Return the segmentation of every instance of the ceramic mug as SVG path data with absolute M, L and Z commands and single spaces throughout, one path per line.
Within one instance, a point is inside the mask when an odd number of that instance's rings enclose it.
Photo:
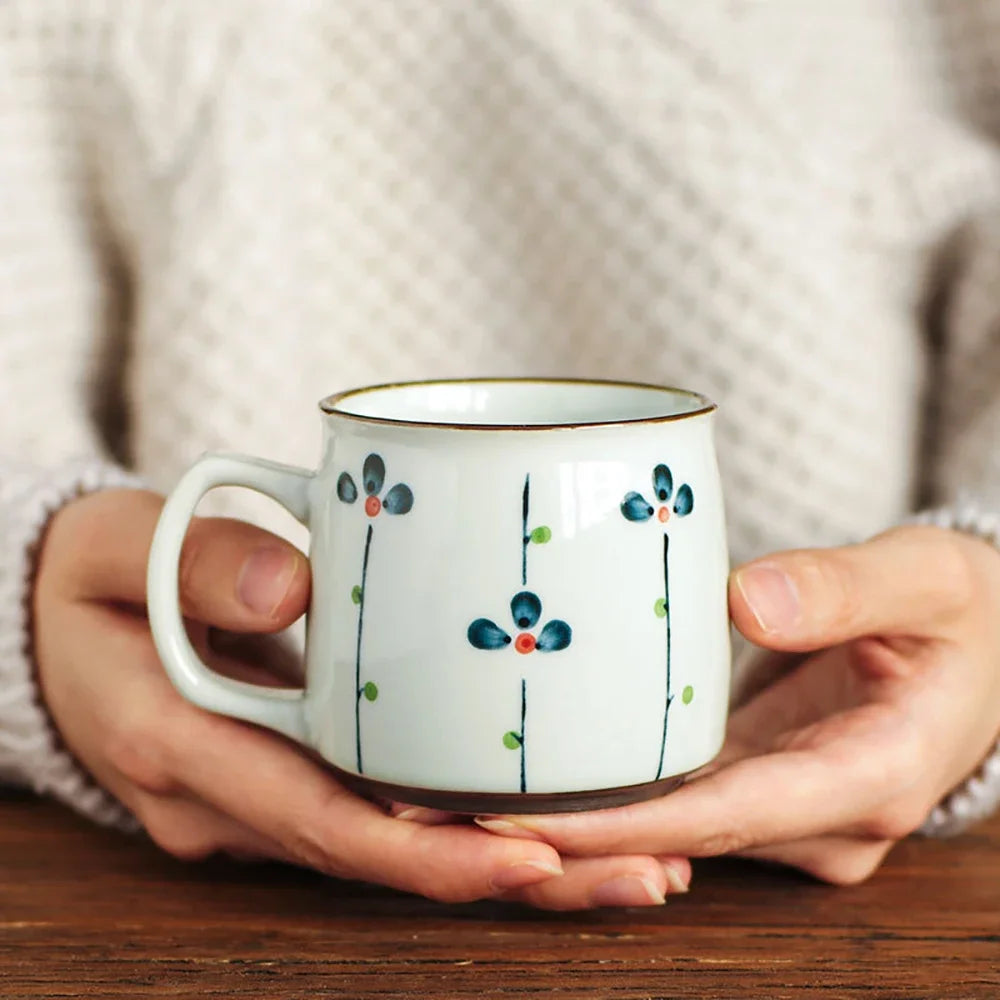
M 713 441 L 714 404 L 697 393 L 646 385 L 590 381 L 508 379 L 426 382 L 372 387 L 341 393 L 321 401 L 325 442 L 317 472 L 241 456 L 206 455 L 187 471 L 165 504 L 154 538 L 148 569 L 149 618 L 161 660 L 180 694 L 206 709 L 271 728 L 313 750 L 351 787 L 371 795 L 462 812 L 525 812 L 610 806 L 662 794 L 715 756 L 722 744 L 728 705 L 730 658 L 726 589 L 728 562 L 722 498 Z M 312 600 L 307 619 L 305 688 L 295 691 L 257 687 L 221 677 L 204 666 L 186 636 L 179 605 L 177 568 L 186 527 L 201 497 L 215 486 L 255 489 L 283 505 L 311 531 Z

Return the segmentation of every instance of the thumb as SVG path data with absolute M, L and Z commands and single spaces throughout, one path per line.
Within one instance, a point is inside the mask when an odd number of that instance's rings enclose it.
M 805 653 L 868 635 L 896 635 L 937 636 L 951 619 L 968 604 L 974 584 L 971 562 L 959 536 L 949 530 L 927 526 L 908 526 L 887 532 L 861 544 L 838 548 L 788 551 L 764 557 L 733 571 L 729 588 L 730 613 L 737 628 L 752 641 L 766 648 Z
M 280 537 L 243 521 L 220 518 L 193 518 L 182 548 L 178 578 L 183 615 L 202 623 L 238 632 L 277 632 L 291 623 L 306 610 L 310 589 L 309 561 L 298 549 Z M 53 542 L 58 540 L 72 593 L 76 598 L 141 604 L 145 602 L 146 566 L 151 542 L 163 501 L 153 493 L 138 491 L 110 491 L 85 497 L 64 509 L 53 525 Z

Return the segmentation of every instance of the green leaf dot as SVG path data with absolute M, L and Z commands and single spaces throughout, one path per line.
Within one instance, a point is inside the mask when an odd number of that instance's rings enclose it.
M 666 617 L 667 611 L 666 606 L 666 602 L 664 598 L 658 598 L 654 604 L 654 612 L 656 616 L 662 618 Z
M 362 591 L 360 585 L 355 585 L 351 591 L 351 599 L 354 604 L 358 605 L 361 603 Z
M 535 528 L 531 531 L 530 537 L 532 542 L 536 544 L 543 544 L 547 543 L 551 540 L 552 534 L 551 529 L 547 526 L 542 525 Z
M 363 690 L 364 697 L 370 702 L 374 702 L 378 696 L 378 686 L 373 682 L 370 681 L 365 683 Z
M 685 704 L 690 704 L 694 696 L 694 689 L 690 684 L 684 687 L 682 694 L 682 702 Z
M 521 738 L 515 731 L 508 731 L 503 736 L 502 740 L 505 747 L 512 750 L 516 750 L 520 748 L 521 744 Z

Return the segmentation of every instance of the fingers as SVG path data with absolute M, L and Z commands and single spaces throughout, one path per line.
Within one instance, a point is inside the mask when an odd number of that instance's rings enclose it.
M 75 604 L 68 611 L 88 621 L 90 632 L 81 621 L 75 632 L 96 657 L 94 672 L 75 672 L 71 686 L 59 687 L 63 736 L 82 762 L 98 780 L 135 810 L 138 802 L 196 800 L 235 823 L 233 830 L 251 830 L 263 844 L 278 845 L 266 852 L 341 877 L 375 882 L 452 903 L 494 896 L 562 875 L 559 856 L 549 844 L 494 837 L 473 826 L 430 826 L 393 819 L 376 806 L 347 792 L 328 772 L 282 738 L 223 717 L 209 715 L 181 699 L 163 674 L 143 620 L 110 607 Z M 221 838 L 229 848 L 240 838 L 211 835 L 180 821 L 165 830 L 154 828 L 154 834 L 177 854 L 196 857 Z M 246 844 L 240 853 L 260 854 L 257 842 Z M 101 697 L 92 695 L 99 678 Z
M 548 880 L 505 895 L 505 897 L 545 910 L 564 911 L 610 907 L 660 906 L 672 895 L 687 893 L 691 877 L 691 867 L 687 859 L 674 857 L 662 859 L 646 856 L 625 856 L 564 859 L 564 877 Z
M 672 892 L 683 892 L 692 875 L 687 859 L 632 856 L 571 861 L 565 888 L 558 854 L 543 842 L 494 837 L 471 824 L 457 825 L 453 816 L 423 809 L 409 810 L 416 823 L 386 815 L 381 809 L 348 793 L 323 770 L 281 739 L 224 718 L 210 716 L 181 700 L 155 666 L 155 655 L 139 619 L 111 609 L 79 606 L 79 613 L 122 618 L 112 659 L 121 675 L 113 686 L 126 703 L 111 698 L 107 755 L 114 768 L 100 767 L 104 783 L 139 815 L 154 840 L 176 857 L 196 859 L 218 851 L 244 856 L 268 857 L 306 865 L 339 877 L 364 879 L 450 902 L 491 897 L 518 900 L 541 908 L 563 910 L 601 906 L 656 905 Z M 126 706 L 129 720 L 116 718 Z M 111 633 L 105 628 L 105 648 Z
M 802 652 L 826 647 L 867 635 L 912 635 L 933 637 L 967 605 L 974 585 L 969 553 L 955 533 L 934 527 L 914 526 L 892 530 L 865 543 L 842 548 L 794 551 L 772 555 L 739 568 L 730 582 L 730 612 L 739 630 L 756 644 L 775 649 Z
M 682 894 L 688 891 L 692 873 L 689 860 L 681 857 L 623 856 L 563 859 L 564 875 L 503 894 L 503 898 L 528 904 L 540 909 L 564 911 L 605 907 L 650 906 L 662 905 L 669 894 Z M 392 803 L 389 810 L 397 819 L 432 825 L 463 822 L 463 817 L 433 809 Z
M 114 662 L 133 662 L 119 683 L 128 719 L 111 717 L 105 755 L 122 777 L 108 776 L 103 782 L 115 792 L 122 781 L 156 797 L 196 799 L 278 847 L 281 856 L 335 876 L 378 883 L 448 902 L 468 901 L 496 895 L 561 875 L 560 857 L 548 844 L 492 837 L 474 826 L 430 826 L 397 820 L 372 803 L 350 794 L 325 770 L 284 739 L 224 717 L 210 715 L 180 699 L 160 670 L 139 667 L 155 663 L 156 652 L 138 619 L 130 630 L 123 626 L 117 633 L 122 647 Z
M 565 864 L 563 877 L 544 877 L 547 872 L 529 867 L 527 873 L 533 879 L 537 874 L 543 880 L 520 888 L 508 889 L 494 885 L 487 887 L 490 895 L 548 910 L 564 911 L 606 907 L 661 906 L 669 895 L 687 893 L 691 877 L 691 867 L 688 859 L 676 857 L 617 856 L 605 858 L 571 859 Z M 270 858 L 293 863 L 303 863 L 279 843 L 200 802 L 175 796 L 148 799 L 148 805 L 139 804 L 139 812 L 152 839 L 169 853 L 183 860 L 197 860 L 221 851 L 240 857 Z M 409 822 L 403 817 L 409 814 L 414 825 L 456 822 L 454 815 L 410 808 L 388 821 L 403 824 Z M 520 881 L 520 875 L 515 866 L 515 881 Z
M 442 825 L 463 822 L 463 817 L 456 814 L 427 807 L 410 805 L 395 802 L 388 805 L 388 812 L 397 819 L 422 823 L 426 825 Z
M 547 844 L 493 837 L 473 826 L 436 826 L 396 820 L 371 803 L 350 794 L 325 771 L 283 741 L 230 720 L 209 716 L 192 709 L 193 716 L 182 721 L 186 739 L 169 744 L 177 750 L 173 768 L 190 792 L 279 844 L 301 863 L 340 877 L 368 880 L 452 903 L 488 897 L 562 875 L 558 854 Z
M 663 858 L 622 856 L 605 858 L 571 859 L 565 864 L 565 876 L 549 878 L 525 888 L 494 892 L 499 898 L 525 903 L 540 909 L 563 911 L 608 907 L 661 906 L 669 895 L 687 893 L 691 878 L 691 867 L 688 859 L 673 857 Z M 290 863 L 299 861 L 279 844 L 201 802 L 176 796 L 162 797 L 142 796 L 136 809 L 151 839 L 167 852 L 182 860 L 199 860 L 220 852 L 243 858 L 269 858 Z M 421 815 L 419 822 L 438 821 L 439 816 Z
M 786 751 L 740 760 L 688 784 L 664 798 L 621 808 L 557 816 L 507 816 L 476 820 L 483 827 L 500 835 L 541 837 L 565 856 L 592 856 L 625 853 L 698 857 L 732 853 L 761 845 L 818 836 L 832 829 L 862 828 L 867 835 L 893 839 L 913 829 L 922 818 L 907 784 L 920 769 L 916 738 L 894 708 L 871 706 L 833 717 L 814 726 Z
M 293 546 L 278 537 L 242 521 L 212 518 L 193 520 L 182 548 L 179 576 L 182 609 L 185 616 L 233 631 L 274 632 L 285 627 L 306 611 L 310 588 L 310 573 L 307 558 Z
M 304 555 L 283 539 L 243 521 L 217 518 L 194 518 L 182 550 L 179 577 L 183 614 L 191 618 L 233 631 L 272 632 L 284 628 L 304 612 L 308 602 L 310 583 L 308 562 Z M 64 564 L 64 584 L 76 598 L 141 603 L 145 600 L 146 566 L 151 540 L 163 502 L 156 494 L 138 491 L 109 491 L 87 497 L 67 507 L 52 526 Z

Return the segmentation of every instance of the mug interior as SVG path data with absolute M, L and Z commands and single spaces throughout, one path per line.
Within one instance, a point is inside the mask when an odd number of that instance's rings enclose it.
M 487 428 L 524 427 L 549 428 L 673 420 L 711 411 L 715 405 L 704 396 L 687 390 L 634 383 L 616 382 L 528 379 L 494 379 L 486 380 L 447 380 L 396 384 L 352 390 L 327 397 L 320 405 L 325 412 L 366 420 L 417 425 Z

